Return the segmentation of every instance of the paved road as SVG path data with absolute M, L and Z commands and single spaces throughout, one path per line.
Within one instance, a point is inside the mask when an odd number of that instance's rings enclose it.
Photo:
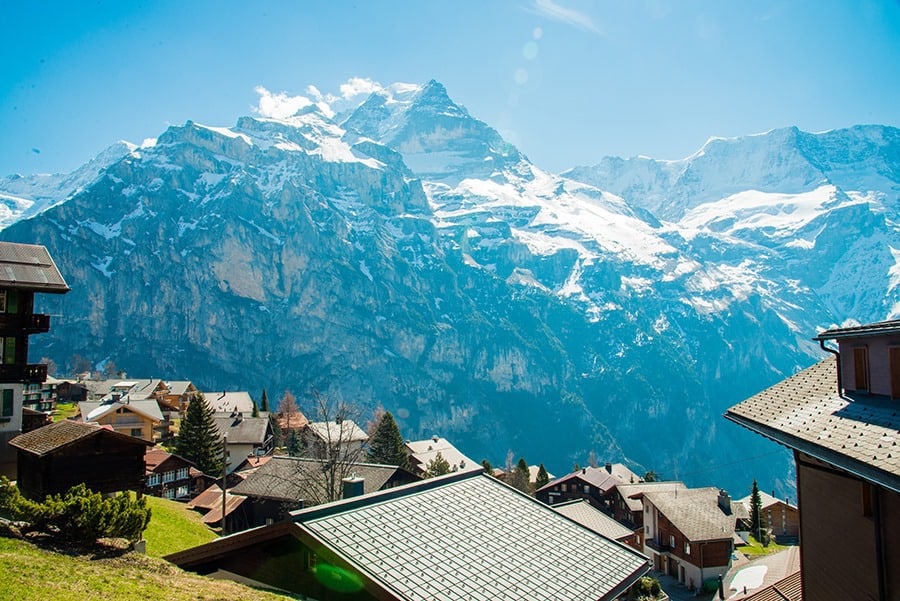
M 700 594 L 688 590 L 687 587 L 678 583 L 676 578 L 666 575 L 662 573 L 653 571 L 649 574 L 658 579 L 662 588 L 669 596 L 674 601 L 716 601 L 716 596 L 710 593 Z

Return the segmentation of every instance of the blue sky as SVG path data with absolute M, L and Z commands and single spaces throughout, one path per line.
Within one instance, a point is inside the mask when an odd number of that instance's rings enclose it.
M 739 136 L 791 125 L 813 132 L 867 122 L 900 126 L 900 1 L 848 2 L 828 0 L 753 2 L 522 0 L 240 2 L 225 0 L 99 2 L 5 2 L 0 5 L 0 174 L 70 171 L 119 139 L 140 142 L 188 119 L 210 125 L 231 127 L 239 116 L 253 114 L 260 100 L 259 88 L 289 95 L 305 94 L 309 85 L 331 94 L 350 78 L 367 78 L 379 83 L 441 81 L 456 101 L 497 129 L 541 167 L 556 171 L 612 155 L 679 159 L 694 152 L 711 136 Z

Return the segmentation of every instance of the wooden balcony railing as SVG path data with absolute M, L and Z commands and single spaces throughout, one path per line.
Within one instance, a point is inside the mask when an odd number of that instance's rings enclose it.
M 0 365 L 0 382 L 10 383 L 17 382 L 42 382 L 46 381 L 47 375 L 47 364 L 18 365 L 13 364 L 11 365 Z
M 50 328 L 50 315 L 44 314 L 18 314 L 0 313 L 0 332 L 11 332 L 20 330 L 24 330 L 28 334 L 48 332 Z

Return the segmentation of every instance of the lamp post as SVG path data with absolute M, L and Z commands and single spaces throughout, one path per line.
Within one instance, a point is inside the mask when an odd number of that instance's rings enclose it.
M 223 457 L 222 480 L 222 507 L 221 530 L 223 537 L 226 533 L 226 505 L 227 483 L 227 469 L 228 465 L 227 442 L 227 431 L 223 435 Z

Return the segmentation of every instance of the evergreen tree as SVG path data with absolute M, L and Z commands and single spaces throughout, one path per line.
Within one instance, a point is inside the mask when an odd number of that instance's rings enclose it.
M 258 406 L 254 400 L 251 415 L 251 417 L 257 418 L 261 415 L 260 414 Z
M 262 391 L 261 401 L 261 405 L 260 410 L 263 412 L 269 412 L 269 406 L 267 394 L 265 387 Z
M 751 531 L 757 541 L 766 546 L 768 545 L 768 527 L 762 509 L 762 501 L 757 482 L 754 478 L 752 485 L 750 503 L 750 511 Z
M 442 457 L 442 455 L 439 451 L 432 460 L 426 465 L 426 478 L 434 477 L 450 473 L 451 471 L 451 467 L 448 461 Z
M 369 447 L 367 458 L 368 462 L 390 465 L 395 465 L 405 469 L 409 468 L 408 456 L 405 445 L 398 426 L 392 415 L 389 411 L 385 411 L 382 416 L 369 442 Z
M 539 466 L 538 472 L 536 476 L 535 489 L 538 490 L 548 484 L 550 480 L 549 475 L 542 462 Z
M 288 446 L 288 455 L 294 457 L 298 457 L 302 455 L 303 450 L 303 446 L 299 436 L 298 435 L 296 430 L 290 430 L 290 436 Z
M 655 471 L 651 470 L 646 472 L 643 478 L 644 482 L 655 482 L 659 479 Z
M 526 493 L 530 493 L 530 470 L 524 458 L 520 458 L 508 482 L 510 485 L 519 490 Z
M 493 476 L 494 474 L 492 465 L 489 460 L 485 459 L 481 462 L 481 463 L 483 467 L 486 474 L 490 476 Z
M 220 434 L 214 420 L 214 411 L 205 400 L 202 394 L 198 394 L 188 405 L 185 416 L 181 422 L 176 442 L 176 453 L 181 456 L 195 463 L 201 471 L 209 475 L 217 476 L 221 473 L 224 461 Z

